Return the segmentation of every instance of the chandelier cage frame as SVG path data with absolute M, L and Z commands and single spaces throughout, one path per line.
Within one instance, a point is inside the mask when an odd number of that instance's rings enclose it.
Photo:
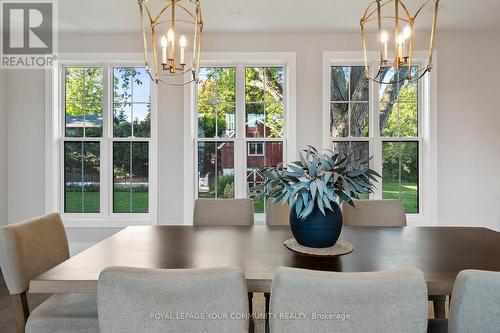
M 432 70 L 433 52 L 434 48 L 439 5 L 439 0 L 427 0 L 416 10 L 415 14 L 411 14 L 403 0 L 374 0 L 368 6 L 360 20 L 360 24 L 365 66 L 365 78 L 377 83 L 390 84 L 398 84 L 408 80 L 416 79 L 417 80 L 421 79 L 424 75 Z M 388 53 L 384 48 L 383 44 L 379 39 L 379 67 L 377 73 L 374 77 L 370 76 L 368 55 L 366 39 L 366 32 L 365 28 L 368 23 L 376 21 L 378 37 L 381 37 L 383 32 L 385 32 L 382 28 L 382 21 L 394 20 L 394 30 L 395 36 L 399 36 L 401 32 L 400 25 L 406 23 L 410 29 L 411 33 L 409 37 L 409 47 L 408 56 L 398 57 L 398 47 L 395 41 L 395 52 L 393 64 L 389 64 L 389 59 L 384 57 L 384 53 Z M 417 18 L 430 3 L 434 3 L 434 7 L 427 65 L 417 71 L 415 77 L 412 73 L 414 44 L 414 26 Z M 381 74 L 386 70 L 392 70 L 397 74 L 404 66 L 410 69 L 405 77 L 396 81 L 386 82 L 381 78 Z M 394 15 L 382 15 L 382 8 L 394 3 Z M 401 11 L 404 16 L 400 16 Z
M 168 3 L 159 10 L 158 14 L 154 15 L 148 3 L 153 0 L 138 0 L 140 15 L 140 21 L 143 39 L 145 68 L 152 81 L 157 84 L 162 83 L 173 86 L 183 86 L 194 82 L 199 84 L 199 74 L 201 55 L 203 28 L 203 23 L 200 0 L 155 0 Z M 159 60 L 158 37 L 162 35 L 158 31 L 158 27 L 164 25 L 175 31 L 177 23 L 180 23 L 194 26 L 192 61 L 191 65 L 183 64 L 177 65 L 175 53 L 175 40 L 173 41 L 174 45 L 171 54 L 172 58 L 168 58 L 168 65 Z M 191 71 L 191 78 L 186 81 L 178 82 L 170 82 L 175 77 L 183 77 Z M 149 47 L 147 31 L 151 31 L 151 43 L 152 52 L 148 52 Z M 177 14 L 177 10 L 181 11 L 187 18 L 178 18 Z M 194 6 L 194 10 L 190 10 L 186 8 L 185 3 Z

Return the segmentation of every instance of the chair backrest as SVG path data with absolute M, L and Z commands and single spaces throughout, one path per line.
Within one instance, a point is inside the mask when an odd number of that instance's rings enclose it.
M 250 226 L 254 224 L 254 217 L 253 204 L 250 199 L 197 199 L 195 203 L 193 223 L 196 226 Z
M 240 269 L 232 268 L 197 269 L 177 270 L 158 270 L 122 267 L 111 267 L 102 271 L 99 278 L 97 294 L 99 326 L 102 333 L 115 333 L 184 332 L 188 333 L 203 332 L 225 332 L 248 333 L 248 297 L 244 275 Z
M 51 214 L 18 223 L 0 227 L 0 264 L 8 290 L 13 295 L 21 294 L 28 289 L 30 280 L 35 277 L 61 263 L 69 258 L 69 249 L 68 242 L 64 227 L 59 214 Z
M 344 202 L 341 205 L 344 225 L 351 226 L 396 227 L 401 227 L 407 225 L 405 210 L 403 203 L 399 200 L 354 200 L 355 208 Z
M 275 203 L 271 197 L 267 202 L 266 213 L 266 224 L 272 226 L 289 225 L 290 207 L 288 204 L 283 204 Z
M 464 270 L 459 273 L 455 282 L 452 295 L 449 323 L 449 333 L 456 333 L 475 332 L 488 333 L 499 332 L 500 328 L 500 272 L 493 272 L 473 270 Z
M 427 329 L 428 312 L 427 303 L 427 288 L 422 272 L 412 269 L 390 272 L 350 273 L 324 272 L 286 268 L 280 268 L 275 276 L 272 285 L 270 309 L 270 323 L 271 333 L 281 333 L 310 332 L 321 333 L 344 332 L 415 332 L 424 333 Z M 300 317 L 294 317 L 294 321 L 279 314 L 299 314 L 303 314 L 308 318 Z

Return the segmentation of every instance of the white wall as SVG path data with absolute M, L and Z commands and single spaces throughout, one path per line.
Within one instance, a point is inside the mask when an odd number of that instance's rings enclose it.
M 458 35 L 446 33 L 438 36 L 437 50 L 439 55 L 438 74 L 438 109 L 433 111 L 438 113 L 438 136 L 439 224 L 454 225 L 485 226 L 500 230 L 500 205 L 496 204 L 500 199 L 500 131 L 496 128 L 500 122 L 500 112 L 496 98 L 500 89 L 500 74 L 495 57 L 500 51 L 500 37 L 492 33 L 462 34 Z M 8 74 L 10 96 L 8 101 L 9 113 L 9 221 L 13 222 L 21 218 L 43 213 L 44 201 L 44 113 L 44 84 L 42 72 L 19 71 Z M 322 51 L 352 51 L 360 50 L 359 34 L 264 34 L 232 35 L 206 35 L 204 50 L 208 52 L 252 52 L 265 51 L 270 52 L 291 51 L 297 53 L 297 147 L 301 148 L 308 144 L 321 146 L 321 119 Z M 183 178 L 193 176 L 183 174 L 183 89 L 160 86 L 159 95 L 158 193 L 159 199 L 159 224 L 174 224 L 183 223 Z M 61 37 L 60 44 L 63 52 L 141 52 L 140 35 L 79 35 Z
M 0 70 L 0 225 L 3 225 L 7 223 L 7 171 L 8 167 L 7 160 L 7 153 L 8 149 L 7 140 L 7 118 L 6 77 L 6 70 Z
M 45 206 L 44 196 L 45 192 L 45 157 L 45 89 L 44 85 L 45 75 L 43 70 L 8 70 L 7 75 L 8 143 L 8 219 L 9 223 L 44 214 Z
M 447 35 L 439 41 L 439 76 L 438 83 L 439 103 L 438 114 L 439 160 L 438 176 L 439 186 L 439 223 L 443 225 L 482 225 L 500 230 L 500 105 L 499 101 L 500 87 L 500 69 L 498 65 L 498 55 L 500 51 L 500 35 L 491 33 L 471 34 L 459 33 Z

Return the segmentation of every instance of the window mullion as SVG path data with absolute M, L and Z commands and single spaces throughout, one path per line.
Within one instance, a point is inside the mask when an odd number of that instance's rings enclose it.
M 112 114 L 110 115 L 113 109 L 110 105 L 111 98 L 109 97 L 110 91 L 109 85 L 110 81 L 109 75 L 110 75 L 109 65 L 104 65 L 102 71 L 103 69 L 103 124 L 102 139 L 100 145 L 101 157 L 100 164 L 100 186 L 101 190 L 100 195 L 100 199 L 101 215 L 108 216 L 110 215 L 109 206 L 110 203 L 108 194 L 110 191 L 109 177 L 110 161 L 110 156 L 109 143 L 110 131 L 109 124 L 112 123 Z
M 235 198 L 242 198 L 246 197 L 246 154 L 245 125 L 245 67 L 240 63 L 236 68 L 236 136 L 234 148 L 235 160 L 234 166 L 235 168 Z
M 370 167 L 381 175 L 382 173 L 382 141 L 380 135 L 380 125 L 379 120 L 380 104 L 380 98 L 379 93 L 380 84 L 370 80 L 370 87 L 371 91 L 370 96 L 370 106 L 369 108 L 371 125 L 371 130 L 370 135 L 372 139 L 371 149 L 370 153 L 373 158 Z M 382 199 L 382 181 L 375 183 L 374 193 L 371 195 L 373 199 Z M 376 64 L 371 64 L 370 68 L 372 77 L 375 75 Z

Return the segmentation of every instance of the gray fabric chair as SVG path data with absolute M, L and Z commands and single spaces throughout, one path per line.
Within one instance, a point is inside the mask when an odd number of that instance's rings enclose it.
M 270 226 L 290 225 L 289 224 L 290 208 L 288 204 L 283 204 L 275 203 L 273 199 L 269 198 L 267 202 L 266 215 L 266 224 Z
M 254 224 L 254 217 L 253 204 L 250 199 L 197 199 L 195 203 L 193 223 L 196 226 L 250 226 Z
M 500 331 L 500 272 L 493 272 L 473 270 L 464 270 L 458 274 L 453 291 L 451 301 L 449 328 L 449 333 L 468 333 L 472 332 L 491 333 Z
M 45 216 L 6 226 L 0 227 L 0 264 L 9 292 L 13 298 L 16 309 L 16 323 L 18 332 L 34 332 L 38 333 L 49 332 L 68 332 L 72 331 L 85 332 L 98 332 L 96 294 L 60 294 L 52 296 L 35 309 L 30 315 L 28 306 L 26 293 L 31 279 L 61 263 L 69 258 L 69 247 L 63 224 L 58 214 L 50 214 Z
M 347 226 L 374 227 L 403 227 L 407 225 L 405 210 L 403 203 L 399 200 L 354 200 L 355 208 L 344 202 L 341 206 L 343 217 L 343 223 Z M 445 318 L 445 313 L 446 295 L 430 295 L 428 299 L 433 302 L 434 314 L 435 318 Z
M 399 200 L 354 200 L 355 208 L 344 202 L 341 206 L 344 225 L 349 226 L 361 226 L 368 227 L 372 226 L 385 227 L 401 227 L 407 225 L 405 210 L 403 203 Z
M 426 332 L 428 316 L 427 299 L 427 288 L 422 272 L 412 269 L 390 272 L 356 273 L 347 273 L 325 272 L 286 268 L 280 268 L 274 278 L 271 293 L 271 307 L 270 328 L 271 333 L 295 333 L 310 332 L 321 333 L 344 332 L 389 332 L 422 333 Z M 303 317 L 287 318 L 282 315 L 304 313 L 307 319 Z M 387 301 L 387 294 L 396 296 Z M 326 317 L 317 317 L 322 314 Z
M 247 333 L 249 324 L 247 313 L 248 309 L 246 298 L 247 291 L 244 275 L 240 269 L 232 268 L 199 269 L 185 270 L 158 270 L 122 267 L 110 267 L 101 272 L 99 279 L 97 297 L 100 329 L 102 333 L 137 333 L 176 332 L 193 333 L 197 332 L 216 333 Z M 206 318 L 181 318 L 181 314 L 192 316 L 204 315 Z M 232 316 L 245 316 L 241 319 Z M 215 317 L 206 317 L 212 313 Z

